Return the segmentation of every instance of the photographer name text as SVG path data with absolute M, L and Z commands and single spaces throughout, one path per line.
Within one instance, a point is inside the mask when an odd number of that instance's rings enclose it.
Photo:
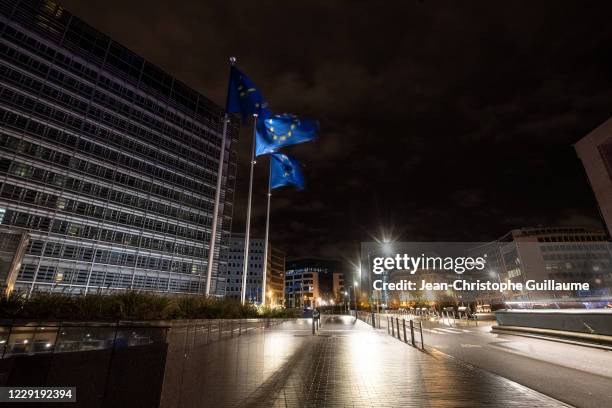
M 461 291 L 497 291 L 501 292 L 512 291 L 522 291 L 523 289 L 537 291 L 584 291 L 589 290 L 589 283 L 579 282 L 560 282 L 553 280 L 546 280 L 542 281 L 528 280 L 524 283 L 520 282 L 513 282 L 509 280 L 502 282 L 480 281 L 482 280 L 469 281 L 461 279 L 457 279 L 452 282 L 428 282 L 422 279 L 419 286 L 415 281 L 401 280 L 398 282 L 386 282 L 382 280 L 375 280 L 373 283 L 373 290 L 408 291 L 426 290 L 424 291 L 446 291 L 450 290 Z

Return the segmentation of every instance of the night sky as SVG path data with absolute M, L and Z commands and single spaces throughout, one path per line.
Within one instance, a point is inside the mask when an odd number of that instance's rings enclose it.
M 271 240 L 287 251 L 288 258 L 315 256 L 343 259 L 356 257 L 359 243 L 383 236 L 409 241 L 488 241 L 518 227 L 573 225 L 600 227 L 596 202 L 572 145 L 612 115 L 612 2 L 487 2 L 404 1 L 400 2 L 310 1 L 83 1 L 59 1 L 74 14 L 224 106 L 229 56 L 238 56 L 238 66 L 256 82 L 274 110 L 318 119 L 322 127 L 317 142 L 291 147 L 288 151 L 304 163 L 308 190 L 299 193 L 290 189 L 275 190 L 272 203 Z M 251 130 L 246 127 L 241 135 L 234 231 L 244 232 Z M 258 160 L 251 234 L 264 237 L 267 160 Z

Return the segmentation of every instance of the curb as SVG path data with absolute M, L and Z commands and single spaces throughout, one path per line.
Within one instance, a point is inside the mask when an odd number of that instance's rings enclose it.
M 612 351 L 612 336 L 601 335 L 548 329 L 514 326 L 501 326 L 495 325 L 491 327 L 491 333 L 515 335 L 565 343 L 594 348 L 597 348 Z

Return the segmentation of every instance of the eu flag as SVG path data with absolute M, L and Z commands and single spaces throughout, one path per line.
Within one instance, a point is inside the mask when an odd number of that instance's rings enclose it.
M 303 190 L 305 186 L 305 183 L 300 163 L 298 161 L 291 157 L 281 153 L 274 153 L 270 155 L 270 188 L 273 189 L 289 185 L 294 185 L 299 190 Z
M 283 114 L 277 114 L 267 117 L 258 118 L 256 130 L 256 156 L 272 153 L 283 147 L 309 141 L 314 139 L 319 128 L 318 122 L 311 120 L 301 120 L 295 115 L 285 113 Z
M 262 118 L 270 116 L 268 108 L 268 104 L 264 99 L 261 93 L 257 88 L 251 79 L 235 67 L 231 65 L 227 100 L 226 101 L 226 111 L 229 113 L 241 113 L 244 118 L 250 114 L 256 114 Z

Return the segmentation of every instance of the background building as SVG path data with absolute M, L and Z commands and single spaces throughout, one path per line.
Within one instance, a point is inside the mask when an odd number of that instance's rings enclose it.
M 607 226 L 608 233 L 608 237 L 612 236 L 612 118 L 611 118 L 576 143 L 575 148 L 578 155 L 581 160 L 587 174 L 589 182 L 597 200 L 601 216 Z
M 340 263 L 336 261 L 313 259 L 301 259 L 287 262 L 286 266 L 285 283 L 285 303 L 287 307 L 310 307 L 317 306 L 320 301 L 328 303 L 342 296 L 344 281 L 339 275 L 343 275 L 340 269 Z
M 266 285 L 267 299 L 267 304 L 273 307 L 278 306 L 283 306 L 285 298 L 284 284 L 285 280 L 285 264 L 286 256 L 285 252 L 277 248 L 270 244 L 268 248 L 267 281 Z
M 333 272 L 333 291 L 334 299 L 338 300 L 342 300 L 344 295 L 343 294 L 345 290 L 345 282 L 344 273 L 339 271 L 335 272 Z
M 480 248 L 480 252 L 487 255 L 487 265 L 480 279 L 518 282 L 552 280 L 559 282 L 587 282 L 591 286 L 589 291 L 577 293 L 555 291 L 551 292 L 517 291 L 503 294 L 506 299 L 543 299 L 571 297 L 610 296 L 612 284 L 612 269 L 610 248 L 605 231 L 576 227 L 538 227 L 536 228 L 524 228 L 513 230 L 498 240 Z
M 241 295 L 244 260 L 244 234 L 231 234 L 226 258 L 225 289 L 226 297 L 240 299 Z M 265 240 L 251 237 L 249 244 L 248 266 L 247 273 L 246 300 L 255 303 L 262 303 L 262 287 Z M 268 260 L 266 278 L 266 288 L 267 304 L 274 306 L 283 305 L 283 287 L 285 267 L 285 253 L 270 244 L 268 250 Z
M 23 290 L 55 290 L 77 293 L 126 289 L 184 293 L 202 292 L 205 284 L 215 191 L 220 152 L 223 109 L 162 70 L 86 24 L 51 1 L 29 0 L 25 1 L 0 1 L 0 222 L 4 225 L 23 228 L 30 238 L 15 286 Z M 221 219 L 216 248 L 222 249 L 231 224 L 236 155 L 233 150 L 237 137 L 237 124 L 231 123 L 226 146 L 220 212 Z M 212 287 L 217 288 L 219 254 L 217 250 L 214 262 Z

